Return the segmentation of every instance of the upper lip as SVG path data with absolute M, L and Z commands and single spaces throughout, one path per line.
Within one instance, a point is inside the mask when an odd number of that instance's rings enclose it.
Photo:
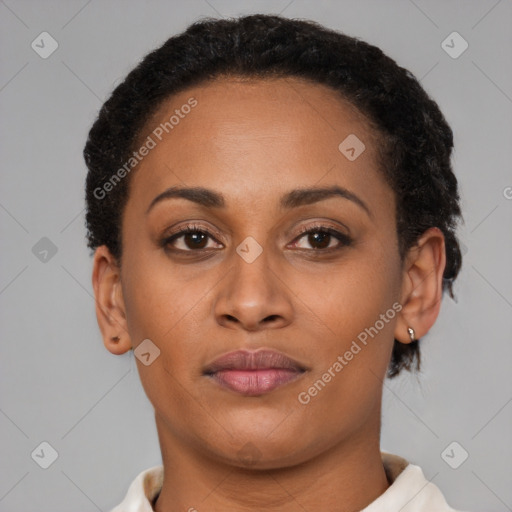
M 204 374 L 213 374 L 219 371 L 228 370 L 252 370 L 275 369 L 285 369 L 302 372 L 307 369 L 296 361 L 290 358 L 284 354 L 274 350 L 265 349 L 256 351 L 246 350 L 239 350 L 227 353 L 216 359 L 205 368 Z

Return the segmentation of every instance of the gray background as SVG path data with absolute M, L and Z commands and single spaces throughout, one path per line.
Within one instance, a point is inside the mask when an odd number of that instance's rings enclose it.
M 444 296 L 441 317 L 423 343 L 423 370 L 420 376 L 407 375 L 386 383 L 383 410 L 382 448 L 419 464 L 455 508 L 486 512 L 512 510 L 511 369 L 512 295 L 512 174 L 512 4 L 511 0 L 453 1 L 226 1 L 34 1 L 0 0 L 1 54 L 0 102 L 2 167 L 0 200 L 1 250 L 0 297 L 2 341 L 0 347 L 0 511 L 106 511 L 121 501 L 132 479 L 142 470 L 161 462 L 152 409 L 141 387 L 132 353 L 116 357 L 105 350 L 95 320 L 91 283 L 91 259 L 84 240 L 84 180 L 86 172 L 82 151 L 88 130 L 107 95 L 142 56 L 201 16 L 232 16 L 250 12 L 280 13 L 289 17 L 309 18 L 375 44 L 420 78 L 425 89 L 436 99 L 454 131 L 456 148 L 453 162 L 461 187 L 465 225 L 459 230 L 465 253 L 464 267 L 456 286 L 457 301 Z M 43 60 L 30 46 L 43 30 L 49 32 L 60 46 L 51 56 Z M 456 30 L 470 45 L 456 60 L 443 51 L 441 42 Z M 45 440 L 58 452 L 58 459 L 47 469 L 42 469 L 30 455 Z M 458 469 L 452 469 L 440 455 L 453 440 L 460 444 L 450 454 L 452 463 L 462 460 L 463 448 L 470 456 Z M 57 247 L 56 255 L 41 253 L 48 241 L 38 242 L 45 236 Z

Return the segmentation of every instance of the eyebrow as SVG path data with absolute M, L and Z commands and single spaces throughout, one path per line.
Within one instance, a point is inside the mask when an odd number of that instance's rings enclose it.
M 311 204 L 334 197 L 340 197 L 354 203 L 360 207 L 372 218 L 371 212 L 365 202 L 356 195 L 343 187 L 337 186 L 328 187 L 300 188 L 291 190 L 282 196 L 280 200 L 280 207 L 283 209 L 289 209 Z M 156 204 L 162 201 L 174 198 L 183 198 L 205 207 L 220 209 L 225 208 L 226 204 L 224 196 L 220 193 L 213 190 L 202 187 L 181 187 L 175 186 L 167 189 L 153 199 L 146 211 L 147 215 Z

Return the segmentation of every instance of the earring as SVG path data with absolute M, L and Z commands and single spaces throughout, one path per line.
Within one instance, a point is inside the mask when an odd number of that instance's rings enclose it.
M 416 339 L 415 332 L 413 328 L 409 327 L 407 329 L 410 339 L 411 342 L 414 342 Z
M 120 340 L 119 336 L 114 336 L 116 337 L 111 337 L 111 340 L 115 342 L 119 342 Z

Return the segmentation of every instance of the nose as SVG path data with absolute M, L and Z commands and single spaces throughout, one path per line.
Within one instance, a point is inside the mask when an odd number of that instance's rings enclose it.
M 248 331 L 256 331 L 264 329 L 286 327 L 292 320 L 293 312 L 292 299 L 293 293 L 284 281 L 282 274 L 277 267 L 273 268 L 268 260 L 267 251 L 264 250 L 257 259 L 249 263 L 236 253 L 233 257 L 233 261 L 227 277 L 221 281 L 220 288 L 214 307 L 215 316 L 219 325 L 232 329 L 240 329 Z

